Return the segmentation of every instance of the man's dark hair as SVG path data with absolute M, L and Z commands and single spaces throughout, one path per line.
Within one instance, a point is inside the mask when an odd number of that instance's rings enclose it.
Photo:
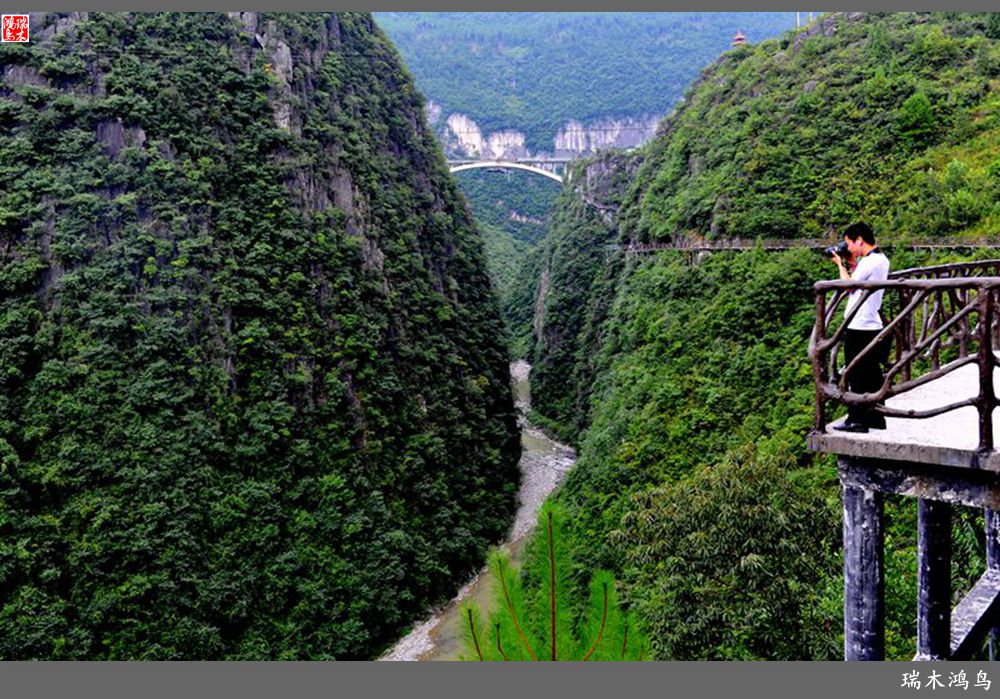
M 874 246 L 875 240 L 874 234 L 870 226 L 862 222 L 855 222 L 843 230 L 843 236 L 855 242 L 859 237 L 866 243 Z

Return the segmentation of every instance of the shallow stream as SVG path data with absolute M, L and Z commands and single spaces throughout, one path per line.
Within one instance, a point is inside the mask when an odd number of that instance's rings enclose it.
M 524 361 L 511 364 L 511 374 L 515 389 L 516 402 L 520 415 L 519 422 L 522 431 L 521 482 L 518 494 L 519 507 L 513 525 L 504 545 L 513 563 L 518 564 L 528 535 L 535 524 L 538 512 L 546 497 L 555 489 L 576 459 L 575 451 L 567 446 L 551 440 L 528 422 L 526 416 L 530 408 L 529 365 Z M 380 660 L 458 660 L 464 632 L 460 615 L 462 601 L 473 600 L 483 615 L 487 617 L 493 606 L 488 572 L 483 568 L 474 578 L 461 588 L 455 598 L 433 613 L 429 618 L 415 626 L 412 631 L 397 642 Z

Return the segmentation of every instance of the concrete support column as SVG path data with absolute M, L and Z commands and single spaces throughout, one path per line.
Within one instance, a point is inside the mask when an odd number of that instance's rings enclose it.
M 883 523 L 884 499 L 881 493 L 871 489 L 848 485 L 843 486 L 843 520 L 845 592 L 844 603 L 845 660 L 883 660 L 885 652 L 884 624 L 885 618 L 884 583 L 884 528 Z
M 987 571 L 1000 571 L 1000 512 L 988 508 L 984 509 L 986 554 L 987 562 Z M 1000 652 L 1000 627 L 993 627 L 990 632 L 989 653 L 990 661 L 995 660 Z
M 917 660 L 944 660 L 950 656 L 951 610 L 951 506 L 947 503 L 920 498 L 918 502 L 918 570 L 917 640 Z

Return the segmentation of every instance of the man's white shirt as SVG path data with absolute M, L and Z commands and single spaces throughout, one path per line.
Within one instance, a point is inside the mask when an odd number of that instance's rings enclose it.
M 883 328 L 883 324 L 879 312 L 883 296 L 883 290 L 876 290 L 868 297 L 848 325 L 848 329 L 861 330 L 879 330 Z M 853 281 L 882 281 L 887 280 L 890 266 L 888 258 L 880 252 L 874 251 L 861 258 L 851 276 Z M 865 293 L 863 289 L 856 289 L 849 294 L 845 310 L 845 318 L 849 315 L 854 307 Z

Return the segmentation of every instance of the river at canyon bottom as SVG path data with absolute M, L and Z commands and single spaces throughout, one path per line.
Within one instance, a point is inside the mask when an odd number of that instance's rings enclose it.
M 521 481 L 518 493 L 518 511 L 503 549 L 507 551 L 513 564 L 518 565 L 528 535 L 534 527 L 539 510 L 545 499 L 559 484 L 576 459 L 574 449 L 550 439 L 526 420 L 530 406 L 530 365 L 522 361 L 511 364 L 511 374 L 519 416 L 522 444 L 522 455 L 520 461 Z M 460 614 L 462 603 L 468 600 L 475 603 L 485 618 L 492 609 L 493 599 L 489 574 L 484 567 L 476 576 L 460 589 L 455 598 L 437 610 L 427 619 L 418 624 L 378 660 L 413 660 L 418 661 L 457 660 L 462 648 L 464 629 Z

